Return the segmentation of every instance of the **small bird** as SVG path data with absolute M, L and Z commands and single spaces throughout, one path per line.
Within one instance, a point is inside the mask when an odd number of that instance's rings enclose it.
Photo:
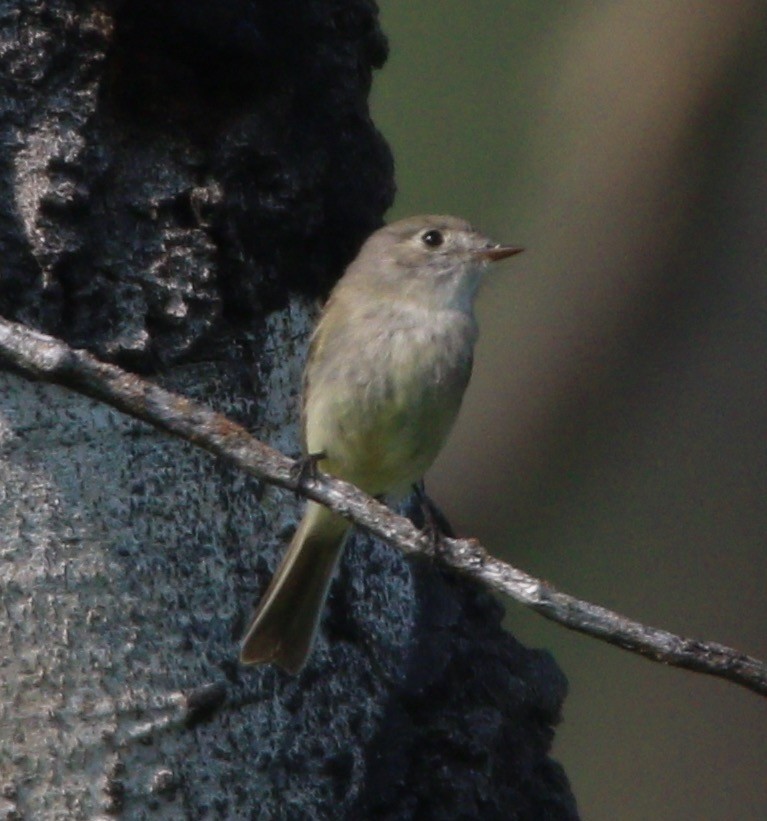
M 448 216 L 418 216 L 391 223 L 370 235 L 331 293 L 312 337 L 303 382 L 302 432 L 305 464 L 350 482 L 373 496 L 404 496 L 435 460 L 456 418 L 471 371 L 477 327 L 473 312 L 474 297 L 489 263 L 520 253 L 521 247 L 496 244 L 461 219 Z M 289 673 L 299 673 L 310 653 L 333 573 L 341 555 L 351 523 L 322 505 L 310 501 L 295 535 L 260 604 L 241 645 L 242 663 L 274 662 Z

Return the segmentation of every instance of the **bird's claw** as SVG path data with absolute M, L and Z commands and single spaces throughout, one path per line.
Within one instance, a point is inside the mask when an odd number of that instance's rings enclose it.
M 300 491 L 304 486 L 308 480 L 316 480 L 319 473 L 318 463 L 327 457 L 325 450 L 320 452 L 306 455 L 296 460 L 290 470 L 290 475 L 296 484 L 295 495 L 300 495 Z
M 421 518 L 421 530 L 428 542 L 427 551 L 430 556 L 439 556 L 444 550 L 443 537 L 453 535 L 452 531 L 443 514 L 426 494 L 422 480 L 412 486 L 420 508 Z

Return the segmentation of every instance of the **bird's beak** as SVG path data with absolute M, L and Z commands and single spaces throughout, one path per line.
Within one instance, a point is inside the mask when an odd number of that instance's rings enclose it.
M 492 262 L 498 261 L 520 253 L 525 249 L 519 246 L 503 245 L 497 245 L 481 249 L 477 253 L 478 256 Z

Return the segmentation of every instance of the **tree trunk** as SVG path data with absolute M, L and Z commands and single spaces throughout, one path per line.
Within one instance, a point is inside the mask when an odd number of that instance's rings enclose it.
M 354 538 L 339 572 L 311 663 L 294 679 L 273 668 L 241 668 L 237 661 L 237 641 L 296 521 L 299 501 L 93 400 L 0 371 L 0 620 L 0 809 L 6 818 L 90 818 L 110 814 L 131 818 L 575 818 L 576 812 L 565 776 L 547 755 L 565 691 L 564 679 L 546 652 L 527 650 L 500 629 L 501 609 L 488 595 L 426 563 L 408 563 L 396 550 L 366 538 Z M 367 114 L 371 71 L 384 63 L 387 46 L 369 0 L 65 2 L 31 4 L 22 0 L 2 4 L 2 154 L 0 312 L 156 379 L 247 424 L 260 438 L 296 455 L 300 372 L 316 303 L 390 205 L 393 193 L 391 156 Z

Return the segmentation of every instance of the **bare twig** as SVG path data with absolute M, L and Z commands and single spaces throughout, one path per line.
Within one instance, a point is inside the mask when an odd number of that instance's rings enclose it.
M 0 361 L 12 366 L 29 377 L 61 385 L 97 399 L 165 431 L 190 442 L 271 483 L 297 491 L 328 506 L 370 532 L 408 553 L 430 552 L 431 542 L 410 522 L 346 482 L 322 475 L 300 483 L 291 472 L 294 462 L 250 435 L 244 428 L 212 410 L 163 389 L 113 365 L 104 364 L 83 350 L 74 350 L 62 342 L 16 323 L 0 319 Z M 767 697 L 767 664 L 724 645 L 685 638 L 628 619 L 621 615 L 558 591 L 554 587 L 489 555 L 476 540 L 444 538 L 438 552 L 446 564 L 567 627 L 663 663 L 723 678 Z

